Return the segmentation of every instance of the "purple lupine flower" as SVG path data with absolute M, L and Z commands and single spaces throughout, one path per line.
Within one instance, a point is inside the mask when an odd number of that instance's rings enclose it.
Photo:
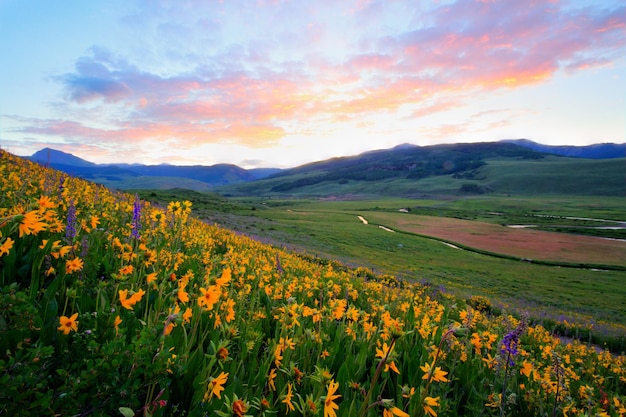
M 66 239 L 71 243 L 77 235 L 76 228 L 77 219 L 76 216 L 76 210 L 75 205 L 73 199 L 70 201 L 67 213 L 66 234 Z
M 527 325 L 527 317 L 523 315 L 515 329 L 505 335 L 502 342 L 501 353 L 504 356 L 506 356 L 508 362 L 508 366 L 514 366 L 514 362 L 513 358 L 519 353 L 518 350 L 519 339 L 522 334 L 526 329 Z
M 135 195 L 135 199 L 133 207 L 132 231 L 131 236 L 136 239 L 139 239 L 140 235 L 139 236 L 139 231 L 141 227 L 140 219 L 141 217 L 141 203 L 138 195 Z

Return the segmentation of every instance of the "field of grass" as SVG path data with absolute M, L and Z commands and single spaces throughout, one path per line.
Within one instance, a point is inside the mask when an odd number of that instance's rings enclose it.
M 528 311 L 550 323 L 565 319 L 584 328 L 595 326 L 598 336 L 608 334 L 626 336 L 626 287 L 625 242 L 568 234 L 503 228 L 495 221 L 535 214 L 578 217 L 589 216 L 615 219 L 626 218 L 626 208 L 623 199 L 562 196 L 517 198 L 490 196 L 422 200 L 389 198 L 352 200 L 266 199 L 218 199 L 214 196 L 198 200 L 197 214 L 201 218 L 277 246 L 356 266 L 363 265 L 381 272 L 400 276 L 410 281 L 428 283 L 460 296 L 483 295 L 509 309 Z M 156 201 L 177 196 L 195 200 L 201 196 L 182 191 L 152 195 L 140 193 L 144 197 Z M 428 236 L 504 256 L 500 257 L 452 248 Z M 563 268 L 559 263 L 583 264 L 583 268 Z M 398 231 L 393 233 L 379 229 L 378 223 Z M 418 222 L 429 225 L 429 229 L 418 229 L 414 223 Z M 489 235 L 495 230 L 502 234 L 499 241 Z M 366 227 L 358 218 L 359 214 L 371 222 Z M 553 261 L 553 265 L 538 265 L 539 260 Z M 519 258 L 533 258 L 535 263 L 522 262 Z M 538 217 L 537 222 L 551 222 L 550 218 Z M 410 213 L 400 213 L 399 208 L 410 208 Z M 415 215 L 423 212 L 434 214 L 430 216 Z M 550 239 L 555 246 L 545 246 Z M 436 228 L 437 223 L 448 228 Z M 602 266 L 615 268 L 599 270 Z M 556 247 L 555 239 L 562 243 Z
M 616 336 L 611 337 L 613 351 L 576 340 L 555 337 L 531 309 L 529 316 L 475 293 L 476 287 L 491 291 L 494 273 L 503 288 L 519 284 L 517 292 L 509 288 L 509 295 L 551 293 L 556 305 L 566 307 L 570 295 L 589 312 L 599 309 L 594 300 L 579 298 L 590 283 L 573 281 L 568 268 L 561 268 L 561 282 L 552 267 L 524 263 L 518 264 L 528 277 L 545 273 L 551 278 L 514 283 L 507 274 L 505 259 L 458 250 L 428 238 L 367 226 L 348 210 L 304 209 L 306 203 L 237 202 L 195 193 L 202 217 L 215 212 L 251 230 L 277 232 L 341 255 L 365 254 L 391 267 L 403 259 L 408 279 L 376 271 L 360 263 L 352 267 L 333 260 L 262 243 L 200 219 L 191 200 L 165 200 L 158 204 L 71 177 L 0 151 L 0 410 L 0 415 L 135 416 L 170 416 L 269 417 L 274 415 L 342 417 L 602 415 L 622 416 L 626 405 L 626 358 Z M 611 271 L 597 276 L 594 289 L 613 307 L 622 287 Z M 425 278 L 432 277 L 458 282 L 468 295 L 452 294 Z M 565 317 L 551 321 L 562 331 L 582 331 Z M 158 200 L 159 191 L 146 193 Z M 565 293 L 562 288 L 581 286 Z

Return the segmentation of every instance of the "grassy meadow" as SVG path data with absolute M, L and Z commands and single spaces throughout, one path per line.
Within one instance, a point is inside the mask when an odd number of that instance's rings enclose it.
M 563 284 L 572 287 L 574 269 L 524 263 L 453 248 L 433 239 L 368 226 L 356 219 L 374 212 L 310 207 L 300 211 L 290 202 L 236 202 L 198 193 L 194 198 L 149 202 L 135 194 L 118 192 L 44 168 L 2 151 L 0 155 L 0 389 L 0 415 L 145 416 L 400 416 L 493 415 L 497 416 L 626 415 L 626 356 L 576 340 L 565 343 L 528 312 L 497 303 L 501 292 L 536 294 L 553 289 L 556 307 L 566 309 L 566 295 L 556 282 L 556 270 L 563 271 Z M 613 308 L 620 293 L 620 270 L 599 272 L 595 287 Z M 504 288 L 515 283 L 506 273 L 525 269 L 519 290 Z M 589 279 L 580 275 L 581 291 L 572 291 L 575 302 L 583 302 Z M 589 304 L 583 314 L 605 313 L 609 324 L 611 309 Z M 264 232 L 267 244 L 244 236 L 241 232 Z M 222 223 L 232 222 L 243 230 L 225 228 L 210 221 L 209 214 Z M 268 240 L 293 236 L 283 247 Z M 147 193 L 154 201 L 169 194 Z M 566 330 L 570 321 L 554 319 Z M 465 292 L 442 290 L 442 284 Z M 394 264 L 405 270 L 392 275 Z M 481 295 L 479 291 L 494 292 L 492 298 Z M 546 288 L 532 288 L 541 281 Z M 545 273 L 550 279 L 536 278 Z
M 377 198 L 346 201 L 330 199 L 225 199 L 215 195 L 179 190 L 139 192 L 143 197 L 162 204 L 170 198 L 188 198 L 196 203 L 195 210 L 199 217 L 274 245 L 326 259 L 338 260 L 347 265 L 363 266 L 413 282 L 435 286 L 463 297 L 481 294 L 507 310 L 526 311 L 552 331 L 608 345 L 618 352 L 626 348 L 626 286 L 622 285 L 626 277 L 626 242 L 581 235 L 548 232 L 554 227 L 555 218 L 570 225 L 569 231 L 605 223 L 585 220 L 568 220 L 563 218 L 590 216 L 600 219 L 626 219 L 626 204 L 622 198 L 557 196 L 531 197 L 483 196 L 424 199 Z M 538 223 L 535 229 L 516 229 L 504 227 L 501 223 L 516 224 Z M 601 235 L 623 231 L 595 230 Z M 369 221 L 366 226 L 359 220 L 358 215 Z M 380 224 L 391 229 L 393 233 L 380 229 Z M 400 212 L 399 208 L 410 209 L 409 213 Z

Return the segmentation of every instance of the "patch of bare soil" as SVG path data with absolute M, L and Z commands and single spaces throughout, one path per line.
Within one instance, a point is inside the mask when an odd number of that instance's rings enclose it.
M 525 228 L 511 228 L 499 225 L 474 221 L 426 216 L 408 216 L 398 220 L 394 226 L 398 229 L 444 239 L 479 249 L 523 258 L 550 261 L 578 263 L 592 263 L 622 265 L 626 265 L 626 242 L 595 237 L 542 231 Z

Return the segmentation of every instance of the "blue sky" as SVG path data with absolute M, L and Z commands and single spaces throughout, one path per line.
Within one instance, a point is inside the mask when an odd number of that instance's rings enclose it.
M 0 147 L 19 155 L 29 155 L 47 146 L 99 163 L 118 162 L 197 164 L 233 163 L 245 167 L 290 167 L 317 160 L 409 143 L 421 145 L 526 138 L 548 144 L 582 145 L 601 142 L 624 142 L 626 137 L 626 8 L 621 1 L 522 1 L 514 0 L 402 1 L 398 0 L 294 1 L 65 1 L 0 0 Z

